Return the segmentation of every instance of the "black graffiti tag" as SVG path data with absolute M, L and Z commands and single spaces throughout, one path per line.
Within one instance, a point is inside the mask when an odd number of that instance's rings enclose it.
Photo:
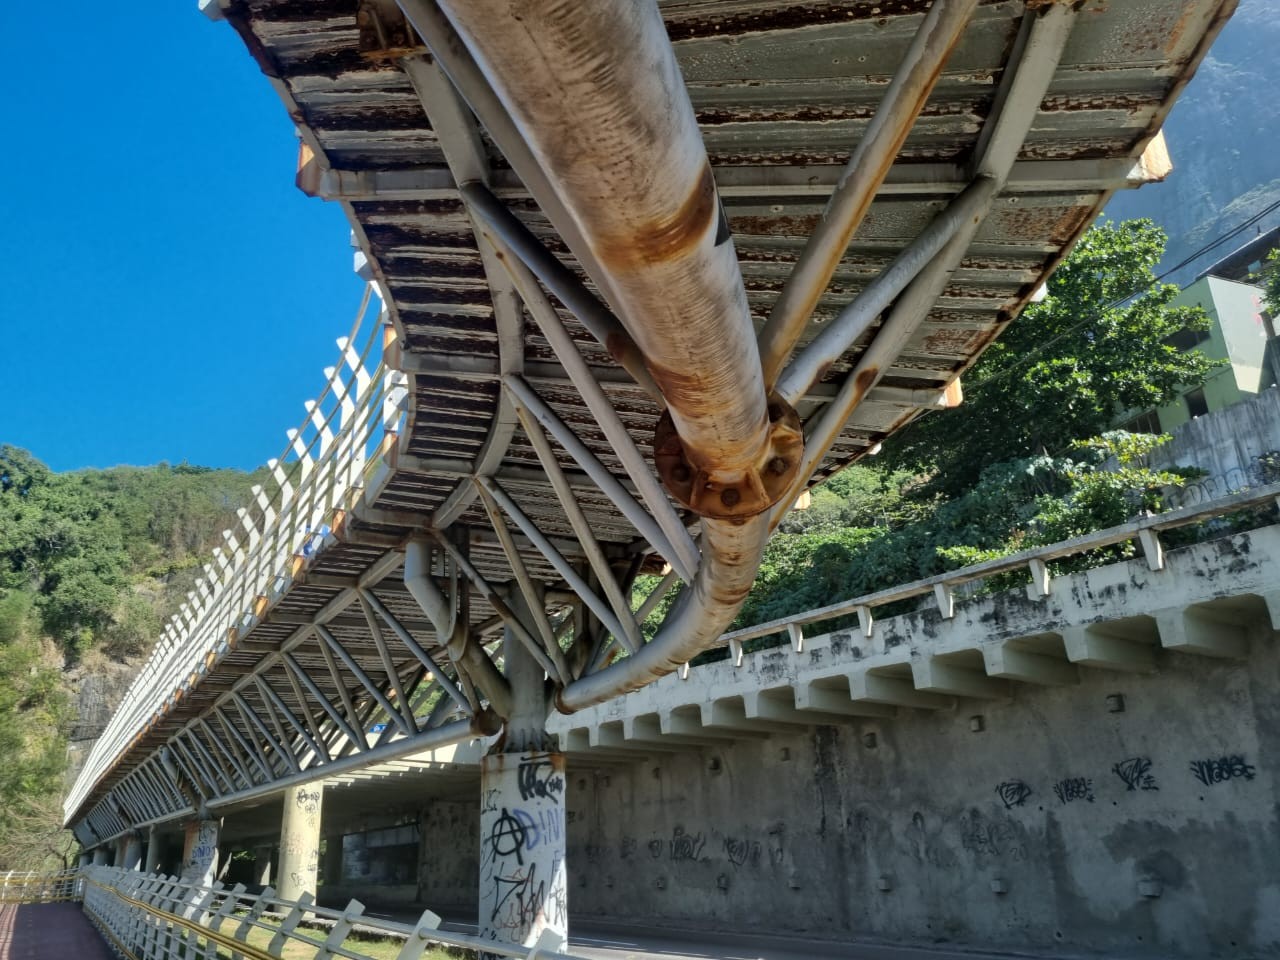
M 1253 780 L 1256 774 L 1256 768 L 1248 763 L 1243 755 L 1238 754 L 1190 762 L 1190 769 L 1198 781 L 1206 786 L 1237 779 Z
M 1128 791 L 1158 791 L 1159 788 L 1150 772 L 1152 768 L 1152 762 L 1149 758 L 1141 757 L 1134 757 L 1119 762 L 1114 765 L 1112 770 L 1125 784 Z
M 1058 781 L 1054 786 L 1054 793 L 1062 804 L 1082 800 L 1092 803 L 1095 799 L 1092 789 L 1093 785 L 1091 779 L 1080 777 L 1071 777 Z
M 1002 782 L 996 786 L 995 791 L 1003 802 L 1005 809 L 1011 809 L 1016 806 L 1022 806 L 1033 793 L 1032 789 L 1023 781 L 1015 779 Z
M 522 800 L 554 798 L 564 794 L 564 778 L 557 774 L 550 759 L 536 758 L 520 762 L 518 770 L 518 785 Z
M 500 815 L 494 822 L 490 832 L 489 841 L 490 850 L 493 856 L 500 857 L 516 856 L 518 864 L 523 865 L 523 854 L 528 838 L 525 826 L 504 807 Z
M 706 842 L 704 835 L 700 832 L 691 834 L 684 831 L 683 827 L 677 825 L 673 830 L 673 834 L 670 843 L 670 857 L 671 861 L 699 860 Z

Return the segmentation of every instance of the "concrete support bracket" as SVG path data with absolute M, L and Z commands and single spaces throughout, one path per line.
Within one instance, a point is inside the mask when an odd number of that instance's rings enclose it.
M 1156 669 L 1154 648 L 1149 645 L 1102 633 L 1093 627 L 1070 627 L 1061 632 L 1068 658 L 1073 663 L 1085 666 L 1135 673 L 1154 673 Z

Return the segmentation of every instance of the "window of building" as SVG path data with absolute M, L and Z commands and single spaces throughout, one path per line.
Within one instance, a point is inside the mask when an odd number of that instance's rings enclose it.
M 1187 393 L 1184 397 L 1189 414 L 1193 418 L 1206 415 L 1209 411 L 1203 389 L 1198 388 Z
M 1157 412 L 1149 411 L 1135 417 L 1129 421 L 1121 425 L 1119 429 L 1132 433 L 1161 434 L 1161 430 Z
M 1185 352 L 1210 339 L 1210 333 L 1206 330 L 1196 330 L 1184 329 L 1165 338 L 1165 343 Z

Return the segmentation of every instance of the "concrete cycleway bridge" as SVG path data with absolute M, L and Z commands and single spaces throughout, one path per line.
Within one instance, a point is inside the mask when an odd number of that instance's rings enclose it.
M 415 753 L 497 735 L 482 763 L 481 937 L 523 944 L 566 930 L 565 759 L 552 728 L 680 669 L 723 636 L 749 590 L 770 532 L 810 485 L 865 454 L 922 411 L 961 402 L 960 375 L 1037 291 L 1114 190 L 1160 179 L 1170 170 L 1159 127 L 1234 6 L 1229 0 L 1147 0 L 1123 4 L 950 0 L 788 6 L 751 2 L 557 4 L 407 0 L 203 0 L 204 12 L 234 28 L 279 95 L 301 138 L 298 186 L 345 207 L 370 291 L 321 393 L 271 469 L 275 480 L 242 515 L 108 724 L 66 800 L 66 821 L 101 863 L 115 843 L 117 866 L 142 867 L 142 829 L 186 821 L 185 874 L 210 878 L 222 813 L 282 792 L 286 821 L 278 892 L 289 900 L 315 881 L 316 782 Z M 660 586 L 634 611 L 631 590 L 639 574 L 661 575 Z M 515 843 L 523 817 L 543 824 L 536 854 Z

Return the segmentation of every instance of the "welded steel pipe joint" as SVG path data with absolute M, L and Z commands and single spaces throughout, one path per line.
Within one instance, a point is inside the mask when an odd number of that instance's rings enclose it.
M 794 484 L 803 457 L 804 439 L 799 416 L 792 406 L 775 393 L 768 398 L 767 411 L 769 423 L 767 438 L 753 463 L 745 468 L 718 469 L 687 447 L 679 435 L 669 412 L 664 412 L 656 426 L 653 446 L 655 466 L 667 490 L 679 503 L 701 516 L 719 519 L 730 519 L 754 516 L 772 508 Z

